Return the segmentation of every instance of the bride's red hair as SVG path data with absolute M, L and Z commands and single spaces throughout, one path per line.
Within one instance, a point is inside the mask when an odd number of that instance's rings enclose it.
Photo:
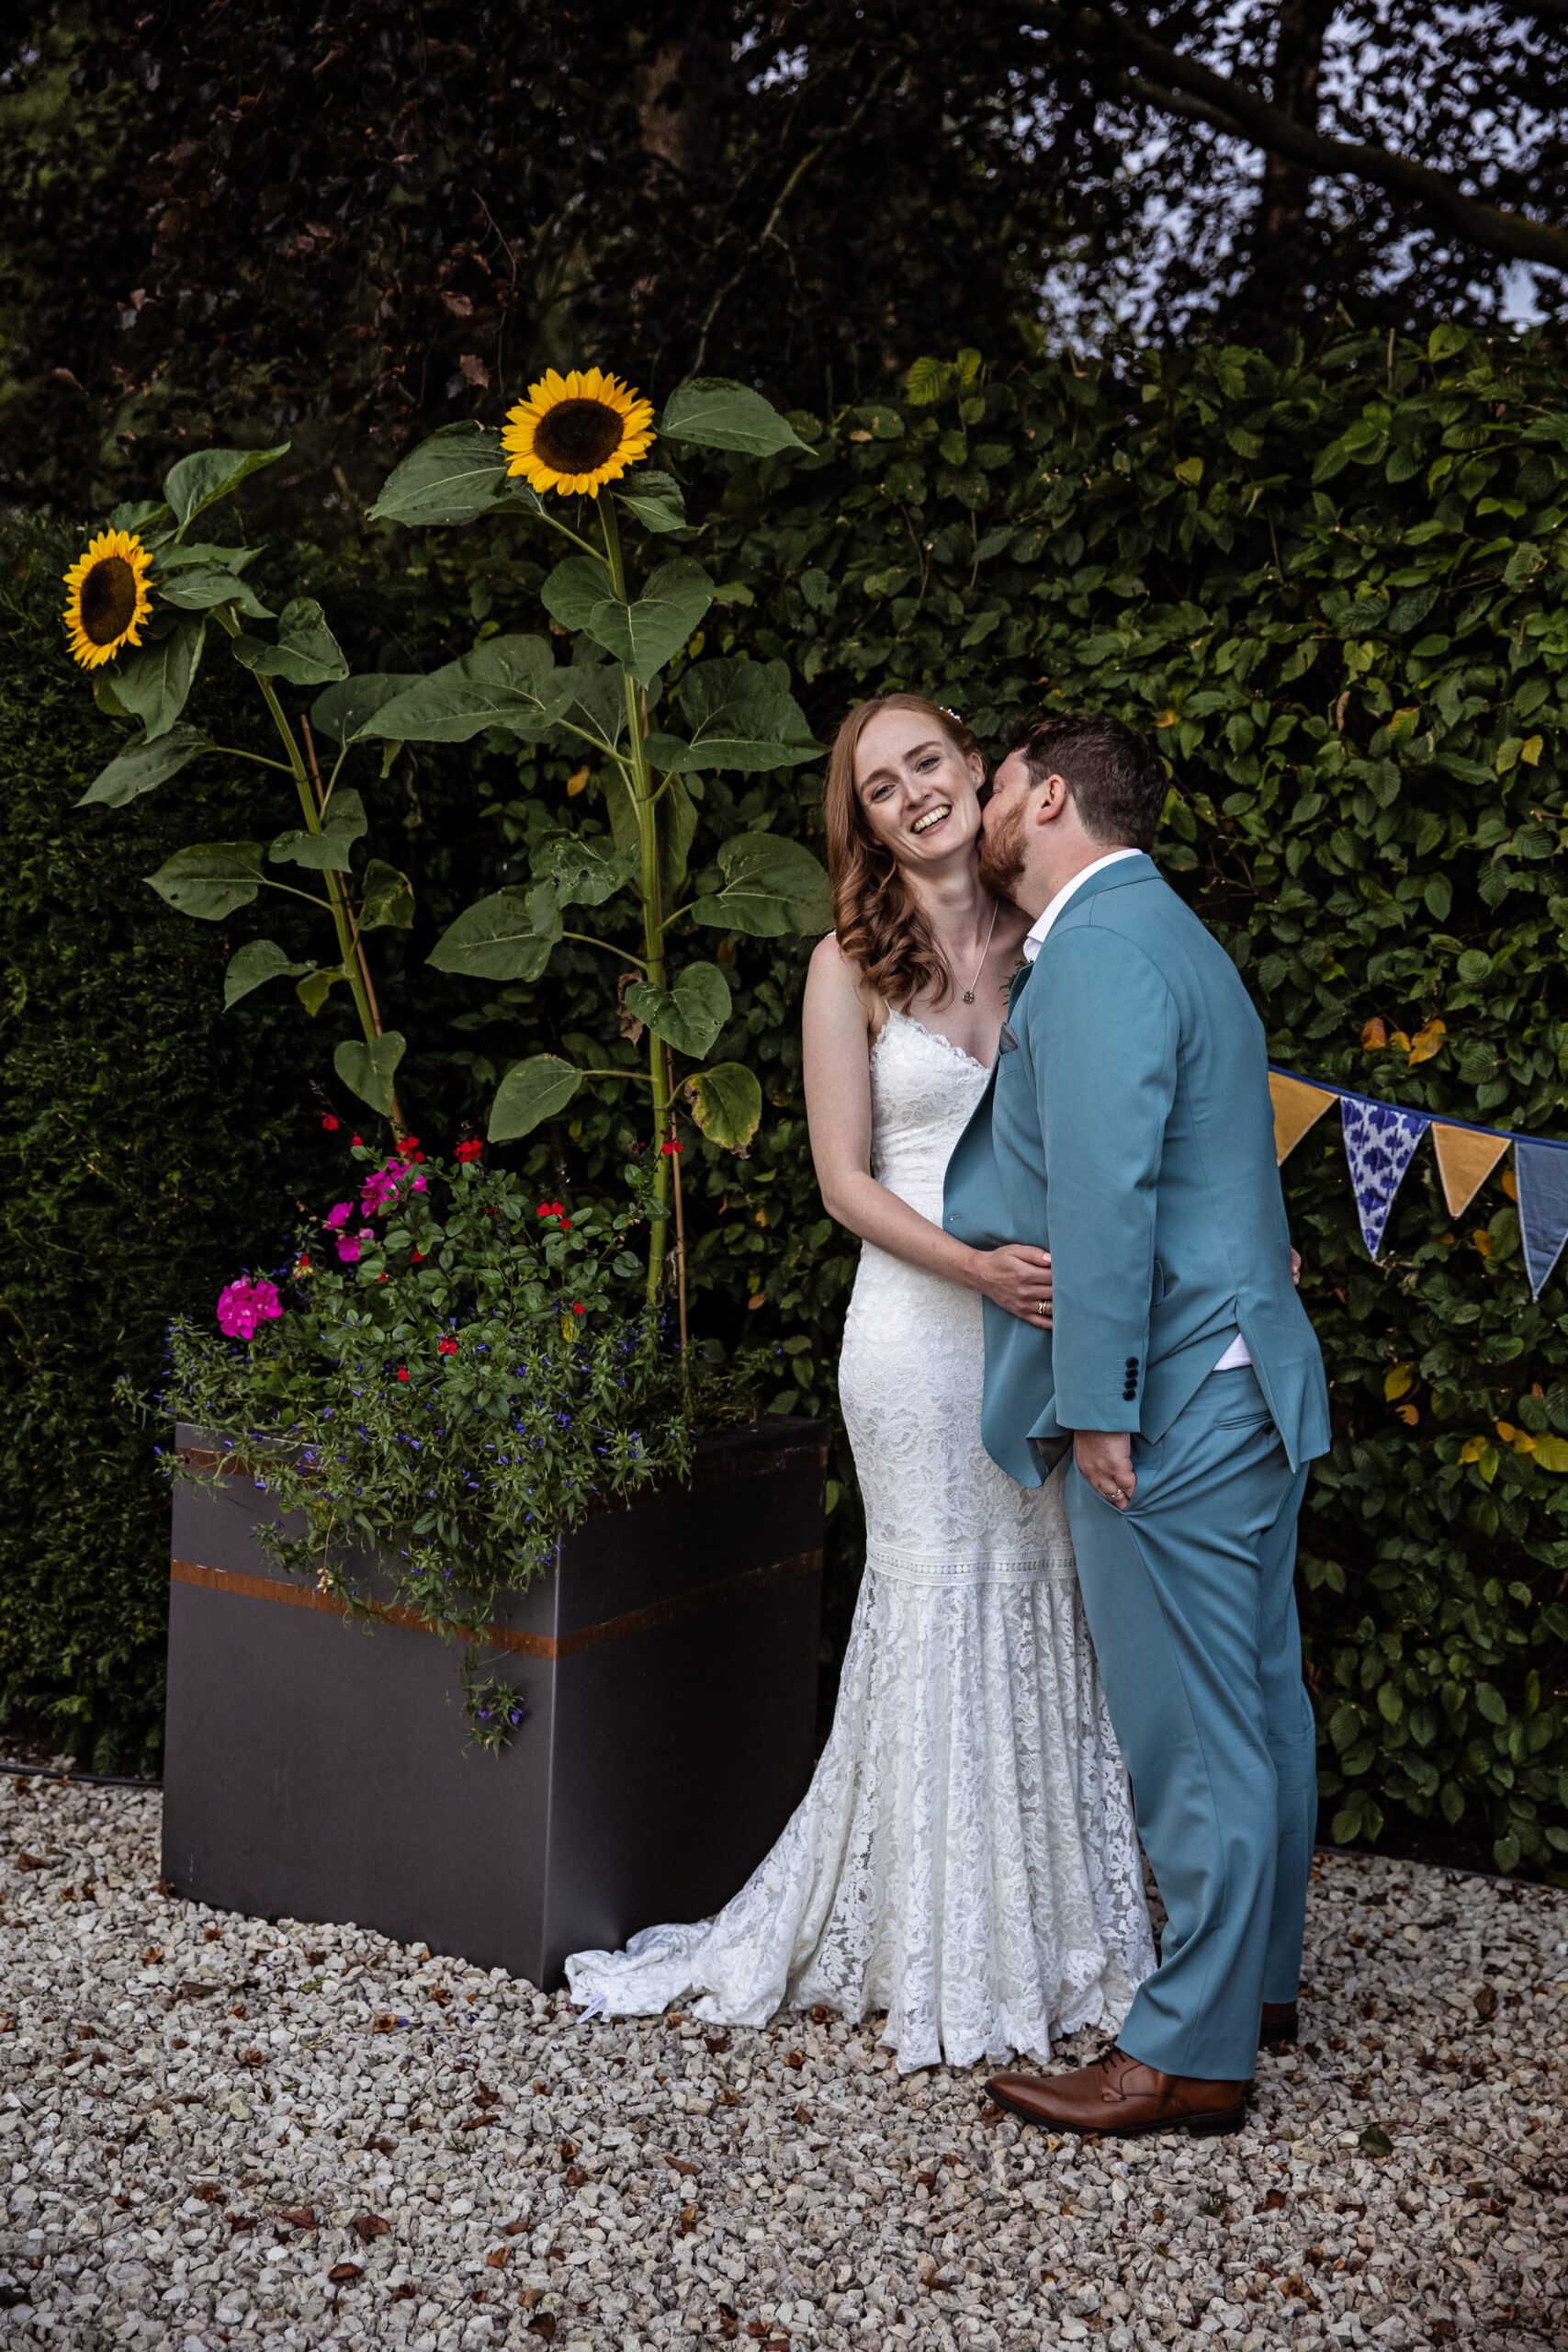
M 908 888 L 890 850 L 872 833 L 855 786 L 855 764 L 859 741 L 869 722 L 886 711 L 908 711 L 928 719 L 963 756 L 978 755 L 979 746 L 970 729 L 952 712 L 919 695 L 898 692 L 866 700 L 850 710 L 835 735 L 828 764 L 825 807 L 829 872 L 834 896 L 835 932 L 841 952 L 861 969 L 870 986 L 889 1004 L 902 1010 L 926 989 L 941 1005 L 953 984 L 922 911 Z

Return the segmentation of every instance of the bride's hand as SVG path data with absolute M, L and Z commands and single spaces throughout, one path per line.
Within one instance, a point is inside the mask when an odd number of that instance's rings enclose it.
M 985 1253 L 978 1283 L 984 1294 L 1001 1308 L 1041 1329 L 1052 1329 L 1053 1266 L 1049 1253 L 1032 1245 L 1008 1244 Z

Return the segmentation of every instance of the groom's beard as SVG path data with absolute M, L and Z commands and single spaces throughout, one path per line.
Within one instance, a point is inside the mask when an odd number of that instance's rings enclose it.
M 1016 808 L 1002 818 L 992 809 L 987 811 L 980 837 L 978 868 L 982 883 L 1000 899 L 1012 899 L 1025 865 L 1023 812 Z

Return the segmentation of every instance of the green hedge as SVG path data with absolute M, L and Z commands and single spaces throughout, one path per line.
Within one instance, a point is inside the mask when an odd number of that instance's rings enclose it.
M 1549 1134 L 1561 1123 L 1568 1046 L 1561 956 L 1568 898 L 1555 864 L 1564 810 L 1557 743 L 1568 684 L 1562 523 L 1568 512 L 1568 427 L 1561 365 L 1531 343 L 1494 345 L 1444 327 L 1427 346 L 1358 336 L 1292 366 L 1235 349 L 1174 355 L 1133 383 L 1068 365 L 991 384 L 932 366 L 916 382 L 928 398 L 796 421 L 814 455 L 768 469 L 759 492 L 711 476 L 710 563 L 724 584 L 705 649 L 785 658 L 820 732 L 860 694 L 908 684 L 938 692 L 989 739 L 1024 706 L 1093 704 L 1156 730 L 1179 779 L 1159 853 L 1173 879 L 1232 947 L 1262 1009 L 1277 1059 L 1413 1107 Z M 1330 1823 L 1337 1836 L 1376 1835 L 1390 1809 L 1492 1839 L 1500 1865 L 1559 1869 L 1568 1849 L 1568 1711 L 1564 1705 L 1568 1487 L 1533 1441 L 1568 1430 L 1568 1274 L 1530 1305 L 1512 1204 L 1496 1180 L 1452 1227 L 1425 1147 L 1402 1190 L 1381 1264 L 1366 1260 L 1334 1123 L 1325 1120 L 1288 1165 L 1285 1187 L 1334 1385 L 1338 1443 L 1314 1476 L 1303 1532 L 1304 1587 Z M 783 1351 L 779 1402 L 827 1411 L 854 1246 L 819 1214 L 801 1118 L 796 1007 L 805 945 L 736 940 L 733 1048 L 763 1070 L 770 1112 L 747 1159 L 688 1158 L 698 1320 L 724 1337 L 771 1338 Z M 432 762 L 405 783 L 431 835 L 434 895 L 517 876 L 537 834 L 597 802 L 570 793 L 568 763 L 494 743 L 463 763 Z M 410 1080 L 445 1114 L 519 1050 L 571 1045 L 615 974 L 568 945 L 536 989 L 491 991 L 421 977 Z M 388 596 L 455 649 L 479 626 L 538 626 L 536 549 L 502 536 L 427 534 L 395 540 Z M 748 824 L 814 834 L 816 785 L 795 775 L 710 783 L 695 856 Z M 615 1143 L 614 1110 L 587 1108 L 520 1152 L 540 1172 L 592 1178 Z M 126 1027 L 159 1044 L 177 956 L 175 918 L 151 919 L 165 951 L 123 977 Z M 39 786 L 40 841 L 74 839 L 62 810 L 99 750 L 55 734 L 52 835 Z M 98 1611 L 106 1629 L 152 1607 L 152 1550 L 139 1587 L 123 1544 Z M 204 1294 L 149 1208 L 161 1306 Z M 857 1539 L 848 1479 L 837 1511 L 836 1630 L 852 1598 Z M 206 1164 L 243 1157 L 258 1198 L 266 1150 L 230 1111 Z M 101 1323 L 71 1342 L 101 1392 L 120 1358 Z M 75 1051 L 60 1007 L 30 1012 L 39 1056 Z M 384 620 L 367 576 L 354 659 L 374 664 Z M 84 939 L 118 920 L 107 884 L 72 917 Z M 93 1669 L 78 1659 L 57 1680 L 92 1715 Z M 280 1095 L 289 1060 L 278 1008 L 268 1084 Z M 6 1117 L 41 1116 L 42 1061 L 26 1110 L 11 1080 Z M 30 1442 L 45 1461 L 61 1440 L 39 1410 Z M 150 1155 L 164 1129 L 149 1099 L 137 1113 Z

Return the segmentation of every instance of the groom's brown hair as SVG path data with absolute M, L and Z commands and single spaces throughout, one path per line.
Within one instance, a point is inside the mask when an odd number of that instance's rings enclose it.
M 1149 850 L 1169 791 L 1169 780 L 1151 743 L 1114 718 L 1085 713 L 1032 714 L 1015 729 L 1011 749 L 1022 755 L 1032 785 L 1054 774 L 1063 777 L 1087 831 L 1097 841 Z

